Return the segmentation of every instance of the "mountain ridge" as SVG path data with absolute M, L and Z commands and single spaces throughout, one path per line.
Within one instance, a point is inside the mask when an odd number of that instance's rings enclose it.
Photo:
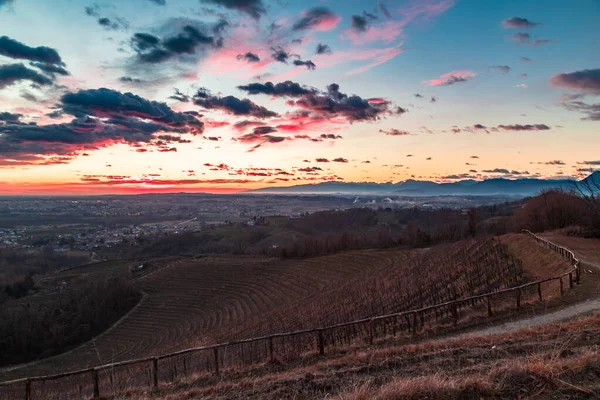
M 433 181 L 409 179 L 405 181 L 380 183 L 372 182 L 346 182 L 336 181 L 278 187 L 268 187 L 245 191 L 242 193 L 294 194 L 352 194 L 430 196 L 445 195 L 506 195 L 527 196 L 534 195 L 543 190 L 552 189 L 575 189 L 578 184 L 591 181 L 600 183 L 600 171 L 596 171 L 587 177 L 578 181 L 573 179 L 555 179 L 521 178 L 517 179 L 495 178 L 486 179 L 481 181 L 469 180 L 463 180 L 446 183 L 438 183 Z

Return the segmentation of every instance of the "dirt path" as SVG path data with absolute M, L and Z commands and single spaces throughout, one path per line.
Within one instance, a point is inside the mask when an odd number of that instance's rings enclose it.
M 578 316 L 596 311 L 600 311 L 600 297 L 580 303 L 552 312 L 539 315 L 533 315 L 529 317 L 513 321 L 509 321 L 501 324 L 461 334 L 453 337 L 458 338 L 480 336 L 511 332 L 526 328 L 530 328 L 553 323 L 567 320 Z
M 476 330 L 449 337 L 452 338 L 459 338 L 480 336 L 512 332 L 526 328 L 530 328 L 553 323 L 568 320 L 578 316 L 596 311 L 600 311 L 600 297 L 596 297 L 552 312 L 531 316 Z M 559 245 L 569 248 L 581 262 L 584 276 L 588 273 L 600 273 L 600 241 L 587 239 L 573 238 L 552 234 L 540 235 L 545 239 Z M 597 295 L 600 296 L 600 288 L 598 288 Z

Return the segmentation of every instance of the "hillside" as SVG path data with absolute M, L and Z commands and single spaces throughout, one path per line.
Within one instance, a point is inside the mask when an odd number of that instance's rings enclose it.
M 569 264 L 524 235 L 511 235 L 501 240 L 470 240 L 419 250 L 372 250 L 354 251 L 302 260 L 281 260 L 248 256 L 220 256 L 174 259 L 161 266 L 134 278 L 144 295 L 142 302 L 114 326 L 91 342 L 68 353 L 34 363 L 5 369 L 0 372 L 1 380 L 88 367 L 98 364 L 155 355 L 194 346 L 320 325 L 326 325 L 428 305 L 514 285 L 562 272 L 569 268 Z M 400 320 L 377 324 L 372 332 L 377 340 L 389 341 L 392 333 L 399 344 L 474 326 L 490 318 L 484 302 L 465 303 L 453 321 L 452 312 L 431 313 L 413 329 L 411 320 Z M 535 290 L 522 292 L 520 313 L 515 309 L 513 297 L 495 296 L 492 320 L 512 315 L 526 315 L 579 299 L 598 283 L 587 276 L 581 286 L 561 297 L 556 282 L 543 285 L 544 303 L 539 303 Z M 170 382 L 195 371 L 202 376 L 202 387 L 213 381 L 211 353 L 190 353 L 160 361 L 159 381 Z M 250 345 L 233 346 L 219 356 L 221 368 L 229 376 L 237 376 L 235 371 L 242 366 L 261 365 L 268 356 L 268 343 L 258 342 Z M 108 388 L 119 391 L 148 386 L 147 374 L 138 366 L 117 368 L 99 376 L 103 394 Z M 272 348 L 285 369 L 292 368 L 298 360 L 310 355 L 314 349 L 314 335 L 272 341 Z M 90 394 L 90 383 L 85 374 L 34 385 L 34 393 L 44 392 L 47 398 L 61 398 L 60 392 L 70 398 L 74 386 Z M 341 330 L 324 336 L 328 355 L 350 346 L 361 346 L 369 332 L 361 330 Z M 20 398 L 21 388 L 17 385 L 14 390 L 8 398 Z M 510 257 L 522 258 L 525 269 L 521 269 Z M 95 274 L 94 266 L 82 268 L 86 274 Z M 431 279 L 422 281 L 423 274 Z

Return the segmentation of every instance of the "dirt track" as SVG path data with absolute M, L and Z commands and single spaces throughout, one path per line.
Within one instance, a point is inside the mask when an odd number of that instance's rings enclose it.
M 526 328 L 530 328 L 543 325 L 567 320 L 578 316 L 596 311 L 600 311 L 600 297 L 592 299 L 591 299 L 551 312 L 519 319 L 461 334 L 454 336 L 458 338 L 488 335 L 511 332 Z M 572 238 L 559 235 L 542 235 L 545 239 L 557 244 L 568 248 L 575 253 L 576 257 L 580 260 L 583 272 L 582 279 L 591 274 L 600 274 L 600 264 L 596 261 L 600 260 L 600 240 L 597 248 L 595 242 L 588 239 Z M 596 293 L 600 296 L 600 287 L 598 287 Z

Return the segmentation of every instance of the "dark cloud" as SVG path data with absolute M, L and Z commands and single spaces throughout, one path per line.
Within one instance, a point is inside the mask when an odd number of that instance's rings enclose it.
M 239 60 L 244 60 L 250 63 L 258 62 L 260 61 L 260 57 L 257 55 L 251 52 L 248 52 L 244 54 L 238 54 L 236 58 Z
M 3 35 L 0 39 L 0 55 L 16 59 L 21 59 L 40 62 L 49 64 L 64 65 L 64 64 L 60 56 L 56 50 L 45 46 L 34 47 L 30 47 L 20 42 Z
M 268 118 L 277 116 L 278 114 L 254 103 L 248 99 L 239 99 L 233 96 L 220 97 L 211 95 L 206 89 L 200 89 L 193 99 L 194 103 L 195 104 L 206 109 L 218 109 L 230 114 L 252 116 L 258 118 Z
M 136 78 L 133 78 L 129 76 L 121 76 L 123 77 L 119 77 L 118 80 L 123 83 L 134 84 L 139 84 L 144 83 L 144 81 L 140 79 Z
M 165 6 L 166 4 L 166 0 L 148 0 L 156 4 L 161 6 Z
M 533 161 L 531 164 L 551 165 L 566 165 L 565 162 L 564 162 L 560 160 L 552 160 L 550 161 L 533 163 Z
M 502 168 L 497 168 L 489 170 L 484 170 L 481 172 L 488 173 L 500 174 L 511 175 L 529 175 L 529 171 L 525 171 L 509 170 Z
M 173 95 L 169 96 L 169 99 L 178 100 L 176 101 L 185 102 L 189 102 L 190 100 L 190 96 L 187 95 L 178 90 L 180 89 L 175 89 L 175 93 Z
M 474 127 L 472 128 L 477 129 L 487 129 L 487 127 L 481 124 L 476 124 L 472 126 Z
M 330 161 L 326 158 L 316 158 L 315 161 L 319 163 L 327 163 Z
M 332 50 L 330 46 L 326 44 L 322 44 L 320 42 L 317 46 L 316 50 L 316 54 L 332 54 Z
M 94 4 L 90 6 L 87 6 L 84 8 L 86 15 L 95 17 L 99 17 L 100 8 L 98 4 Z
M 368 28 L 369 22 L 366 17 L 357 15 L 352 15 L 351 18 L 351 27 L 355 32 L 359 32 L 360 33 L 365 32 Z
M 63 95 L 58 106 L 61 112 L 76 116 L 71 122 L 39 126 L 34 123 L 28 124 L 21 123 L 12 116 L 5 118 L 0 139 L 0 165 L 9 166 L 14 165 L 66 163 L 84 152 L 90 151 L 117 143 L 127 143 L 134 147 L 147 146 L 154 146 L 160 151 L 177 151 L 172 147 L 167 147 L 168 143 L 189 143 L 190 141 L 173 134 L 202 133 L 203 125 L 193 114 L 175 112 L 163 103 L 154 102 L 129 93 L 122 93 L 103 88 L 95 90 L 84 90 Z
M 239 11 L 245 13 L 249 15 L 256 20 L 260 19 L 261 15 L 266 12 L 265 8 L 261 0 L 200 0 L 204 3 L 218 5 L 232 10 Z
M 335 140 L 336 139 L 340 139 L 344 138 L 340 135 L 332 134 L 321 134 L 320 137 L 322 139 L 331 139 Z
M 440 85 L 443 86 L 447 86 L 452 85 L 457 83 L 466 82 L 470 79 L 472 78 L 468 77 L 462 77 L 451 75 L 453 76 L 448 77 L 448 79 Z
M 507 19 L 502 22 L 503 27 L 507 29 L 511 28 L 514 29 L 525 29 L 532 28 L 541 24 L 539 23 L 532 22 L 525 18 L 517 17 L 512 17 Z
M 34 67 L 39 69 L 48 74 L 53 75 L 57 74 L 67 76 L 71 74 L 66 70 L 66 69 L 59 65 L 55 65 L 46 63 L 38 62 L 30 62 L 30 65 Z
M 580 101 L 569 101 L 571 102 L 564 103 L 564 107 L 569 110 L 583 113 L 588 115 L 581 119 L 585 120 L 596 121 L 600 121 L 600 103 L 591 104 Z
M 106 88 L 83 90 L 75 93 L 67 93 L 61 97 L 61 107 L 65 113 L 80 117 L 89 115 L 101 118 L 111 118 L 117 120 L 121 118 L 139 118 L 149 120 L 161 125 L 165 130 L 176 129 L 196 134 L 202 132 L 204 128 L 203 124 L 193 113 L 176 112 L 164 103 L 147 100 L 131 93 L 123 93 Z
M 317 114 L 323 117 L 341 116 L 350 122 L 359 121 L 374 121 L 384 116 L 393 114 L 396 111 L 390 108 L 391 104 L 381 99 L 364 99 L 356 95 L 348 95 L 339 91 L 339 85 L 334 83 L 327 87 L 327 92 L 316 94 L 312 93 L 304 95 L 300 99 L 287 101 L 289 105 L 299 107 Z
M 336 14 L 332 12 L 328 9 L 323 7 L 318 7 L 307 10 L 304 15 L 304 16 L 293 25 L 292 30 L 295 31 L 307 30 L 315 27 L 319 25 L 324 22 L 335 19 L 339 18 Z
M 332 162 L 343 163 L 348 163 L 349 161 L 350 160 L 340 157 L 338 158 L 336 158 L 332 160 Z
M 21 117 L 22 117 L 22 114 L 16 114 L 8 112 L 0 112 L 0 122 L 9 122 L 14 123 L 19 122 Z
M 316 89 L 306 87 L 291 81 L 287 81 L 274 84 L 272 82 L 262 83 L 251 83 L 246 85 L 238 86 L 237 88 L 247 92 L 252 95 L 257 94 L 264 94 L 279 97 L 299 97 L 305 95 L 318 93 Z
M 379 132 L 382 133 L 383 133 L 389 136 L 406 136 L 411 135 L 409 132 L 400 130 L 393 128 L 389 130 L 384 130 L 380 129 Z
M 534 61 L 527 57 L 521 56 L 520 59 L 522 62 L 530 63 L 534 63 Z
M 189 24 L 184 26 L 178 34 L 161 39 L 153 35 L 145 33 L 135 33 L 131 40 L 131 46 L 137 54 L 138 61 L 145 63 L 160 63 L 179 56 L 188 56 L 197 54 L 208 50 L 222 47 L 222 38 L 214 37 L 198 28 Z M 214 33 L 214 26 L 212 30 Z
M 24 80 L 28 80 L 42 86 L 52 85 L 53 80 L 35 71 L 24 66 L 22 63 L 16 64 L 0 65 L 0 89 L 7 87 Z
M 272 48 L 273 53 L 271 55 L 273 59 L 279 62 L 286 63 L 291 56 L 291 55 L 282 48 L 278 47 L 279 48 Z
M 587 161 L 577 162 L 577 164 L 590 165 L 600 165 L 600 160 L 594 160 L 592 161 Z
M 553 76 L 549 81 L 552 86 L 557 87 L 576 90 L 583 92 L 587 92 L 595 94 L 600 94 L 600 69 L 589 69 L 585 70 L 577 71 L 569 73 L 561 73 Z
M 253 129 L 253 134 L 258 135 L 263 135 L 275 132 L 277 132 L 277 129 L 273 127 L 267 126 L 261 126 Z
M 294 60 L 293 63 L 296 66 L 304 66 L 309 70 L 314 70 L 316 69 L 316 65 L 310 60 L 303 61 L 301 60 Z
M 552 129 L 550 127 L 544 124 L 537 124 L 529 125 L 531 124 L 523 125 L 519 124 L 515 124 L 513 125 L 498 125 L 497 128 L 501 130 L 520 131 L 531 131 L 548 130 Z
M 491 69 L 495 69 L 500 71 L 505 74 L 509 73 L 511 69 L 509 66 L 505 65 L 498 65 L 494 66 L 490 66 Z
M 391 13 L 389 11 L 386 6 L 382 3 L 380 3 L 379 6 L 379 8 L 382 13 L 387 19 L 391 19 L 392 17 Z
M 106 17 L 98 18 L 98 24 L 107 30 L 125 30 L 129 29 L 129 22 L 125 19 L 121 17 L 117 17 L 114 19 L 110 19 Z

